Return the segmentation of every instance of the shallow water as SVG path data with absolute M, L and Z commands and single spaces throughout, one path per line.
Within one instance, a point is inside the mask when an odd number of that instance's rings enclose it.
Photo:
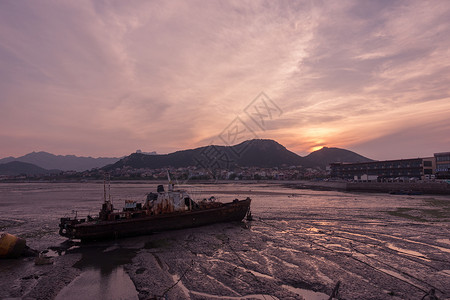
M 121 266 L 120 266 L 113 269 L 110 273 L 104 274 L 98 269 L 92 268 L 84 271 L 67 286 L 63 288 L 55 298 L 57 300 L 94 299 L 117 300 L 121 299 L 124 300 L 138 299 L 138 294 L 130 278 Z
M 195 299 L 241 299 L 245 298 L 270 299 L 322 299 L 329 294 L 338 280 L 342 282 L 340 293 L 346 299 L 369 299 L 420 298 L 433 287 L 442 298 L 450 297 L 450 245 L 448 241 L 450 234 L 450 198 L 443 196 L 415 196 L 347 193 L 331 191 L 296 190 L 278 185 L 230 183 L 221 184 L 183 185 L 197 200 L 213 195 L 222 202 L 251 197 L 254 221 L 243 224 L 221 224 L 85 246 L 76 245 L 62 253 L 48 269 L 58 273 L 65 268 L 73 268 L 77 273 L 63 282 L 53 292 L 58 299 L 96 298 L 111 299 L 133 299 L 164 295 L 170 299 L 190 298 Z M 66 215 L 82 217 L 98 213 L 103 197 L 103 183 L 30 183 L 0 184 L 0 230 L 26 238 L 28 245 L 41 251 L 51 247 L 57 247 L 66 240 L 58 235 L 58 219 Z M 10 286 L 9 290 L 1 290 L 0 297 L 36 295 L 48 275 L 35 267 L 26 266 L 27 272 L 37 274 L 36 287 L 20 288 L 20 274 L 13 278 L 14 263 L 7 262 L 9 268 L 0 268 L 0 275 L 8 281 L 0 287 Z M 119 208 L 123 200 L 144 200 L 146 193 L 154 190 L 156 183 L 128 183 L 112 182 L 111 193 L 115 206 Z M 76 262 L 65 266 L 71 257 Z M 17 263 L 17 269 L 24 268 L 23 263 Z

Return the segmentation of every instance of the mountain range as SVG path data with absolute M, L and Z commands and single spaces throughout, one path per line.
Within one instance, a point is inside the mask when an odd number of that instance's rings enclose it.
M 48 170 L 35 165 L 34 164 L 17 161 L 12 161 L 4 164 L 0 164 L 0 175 L 13 176 L 21 175 L 23 174 L 29 176 L 37 175 L 41 175 L 56 174 L 62 172 L 59 170 Z
M 302 157 L 290 151 L 274 140 L 256 139 L 246 141 L 233 146 L 223 146 L 211 145 L 187 150 L 183 150 L 167 154 L 144 153 L 139 151 L 123 158 L 103 158 L 79 157 L 72 155 L 56 155 L 45 152 L 33 152 L 18 158 L 8 157 L 0 160 L 0 175 L 17 175 L 22 174 L 33 175 L 54 173 L 60 170 L 65 171 L 71 170 L 80 172 L 94 168 L 102 168 L 106 171 L 124 167 L 157 169 L 168 167 L 175 167 L 202 166 L 207 168 L 216 167 L 224 169 L 236 167 L 252 167 L 269 168 L 287 166 L 298 166 L 319 168 L 323 169 L 332 162 L 366 162 L 372 160 L 349 150 L 325 147 L 306 156 Z
M 302 157 L 290 151 L 280 144 L 272 140 L 257 139 L 246 141 L 234 146 L 220 146 L 212 145 L 193 149 L 178 151 L 173 153 L 162 155 L 147 155 L 139 153 L 135 153 L 123 158 L 111 165 L 105 167 L 102 169 L 109 170 L 126 167 L 137 168 L 148 168 L 155 169 L 167 167 L 176 167 L 174 168 L 193 166 L 219 167 L 224 168 L 236 166 L 247 167 L 263 167 L 268 168 L 286 166 L 291 166 L 318 167 L 324 169 L 330 162 L 366 162 L 372 160 L 349 150 L 325 147 L 306 156 Z
M 41 151 L 39 152 L 33 152 L 17 158 L 13 157 L 9 157 L 0 159 L 0 164 L 3 164 L 15 161 L 33 164 L 41 168 L 49 170 L 54 169 L 58 169 L 63 171 L 67 171 L 71 170 L 76 171 L 81 171 L 88 170 L 94 168 L 100 168 L 106 166 L 104 165 L 112 164 L 118 161 L 121 158 L 110 158 L 102 157 L 98 158 L 86 157 L 80 157 L 73 155 L 56 155 L 46 152 Z

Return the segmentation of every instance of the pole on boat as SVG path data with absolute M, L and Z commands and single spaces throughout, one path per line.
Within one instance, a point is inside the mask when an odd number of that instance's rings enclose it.
M 106 204 L 106 175 L 104 178 L 104 201 Z
M 108 199 L 110 203 L 111 201 L 111 194 L 110 189 L 111 191 L 110 180 L 110 175 L 108 172 Z
M 105 204 L 107 202 L 111 202 L 111 193 L 110 178 L 110 174 L 108 173 L 104 175 L 104 200 Z M 108 179 L 108 196 L 107 198 L 106 183 L 106 179 Z M 107 200 L 108 198 L 108 201 Z
M 173 191 L 173 188 L 174 186 L 172 182 L 170 177 L 170 173 L 168 169 L 165 171 L 167 171 L 167 175 L 169 183 L 168 184 L 168 191 L 171 192 Z
M 171 183 L 171 180 L 169 171 L 167 168 L 166 173 L 167 171 L 167 176 L 169 184 Z

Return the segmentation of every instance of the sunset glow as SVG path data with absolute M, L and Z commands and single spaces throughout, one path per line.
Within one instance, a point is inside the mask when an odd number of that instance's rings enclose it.
M 139 149 L 164 153 L 216 143 L 223 144 L 219 136 L 237 117 L 251 129 L 255 137 L 273 139 L 302 156 L 326 146 L 345 148 L 374 159 L 387 159 L 430 156 L 435 152 L 450 151 L 450 38 L 450 1 L 329 1 L 231 2 L 201 1 L 137 1 L 133 3 L 83 0 L 75 2 L 33 1 L 0 1 L 0 157 L 19 156 L 34 151 L 91 156 L 124 156 Z M 281 109 L 269 117 L 263 127 L 255 125 L 246 109 L 262 91 Z
M 310 150 L 311 152 L 319 150 L 323 148 L 325 146 L 314 146 L 316 147 L 312 147 Z

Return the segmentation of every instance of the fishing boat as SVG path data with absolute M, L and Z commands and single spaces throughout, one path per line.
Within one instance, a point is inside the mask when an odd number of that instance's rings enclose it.
M 106 185 L 104 195 L 104 200 L 98 216 L 88 216 L 84 219 L 67 217 L 60 218 L 59 234 L 70 239 L 79 239 L 83 241 L 143 235 L 168 230 L 181 229 L 223 222 L 242 221 L 246 216 L 251 216 L 250 209 L 251 198 L 247 198 L 243 200 L 236 199 L 228 203 L 219 202 L 213 197 L 199 201 L 194 201 L 185 190 L 175 189 L 175 185 L 170 180 L 166 191 L 163 185 L 158 185 L 156 193 L 152 192 L 148 194 L 144 202 L 140 203 L 127 199 L 122 210 L 115 209 L 110 196 L 106 197 Z

